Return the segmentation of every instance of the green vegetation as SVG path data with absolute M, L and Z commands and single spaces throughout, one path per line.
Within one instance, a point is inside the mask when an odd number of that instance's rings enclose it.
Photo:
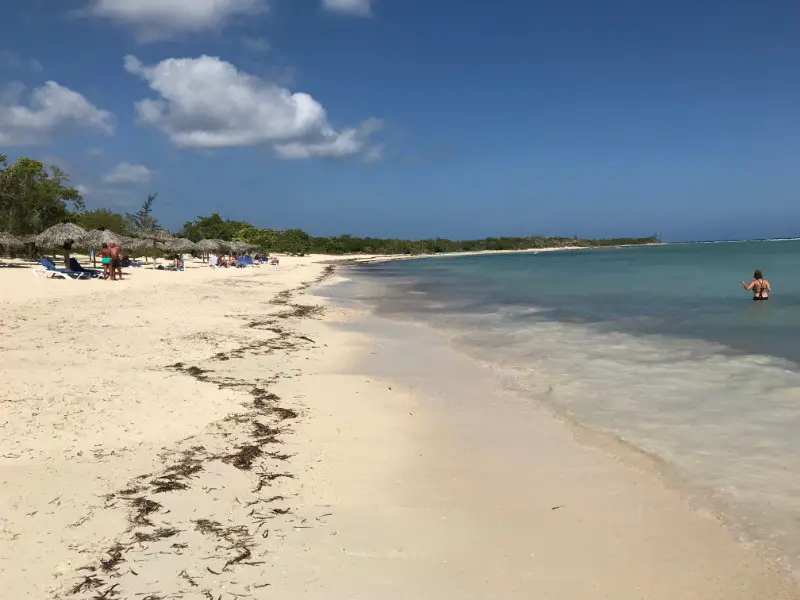
M 658 242 L 658 237 L 585 240 L 575 238 L 535 236 L 525 237 L 505 237 L 455 241 L 441 238 L 422 240 L 385 239 L 344 235 L 333 237 L 313 237 L 299 229 L 276 230 L 259 228 L 247 222 L 226 219 L 216 213 L 186 223 L 176 235 L 196 242 L 202 239 L 217 239 L 250 243 L 271 251 L 299 255 L 311 253 L 340 254 L 403 254 L 407 255 L 490 250 L 515 250 L 571 246 L 594 247 Z M 82 197 L 76 188 L 70 187 L 68 175 L 54 166 L 46 168 L 41 162 L 21 157 L 10 167 L 6 156 L 0 154 L 0 230 L 17 235 L 36 233 L 60 222 L 73 222 L 87 229 L 107 229 L 127 236 L 138 230 L 158 228 L 158 222 L 152 213 L 156 194 L 151 194 L 136 213 L 124 215 L 105 209 L 86 210 Z
M 104 229 L 123 235 L 131 235 L 134 229 L 133 224 L 130 218 L 103 208 L 99 209 L 78 212 L 73 215 L 76 224 L 88 230 Z
M 85 208 L 81 195 L 75 188 L 68 186 L 69 176 L 56 166 L 48 168 L 41 162 L 23 157 L 18 159 L 13 165 L 9 165 L 6 155 L 0 154 L 0 230 L 20 235 L 37 233 L 55 224 L 68 220 L 73 212 L 81 212 Z

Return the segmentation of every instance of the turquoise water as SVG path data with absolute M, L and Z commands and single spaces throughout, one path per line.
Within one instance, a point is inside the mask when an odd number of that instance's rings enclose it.
M 609 433 L 663 459 L 690 487 L 695 498 L 722 512 L 742 537 L 764 545 L 800 574 L 800 304 L 800 241 L 720 243 L 530 254 L 489 255 L 390 262 L 354 268 L 351 281 L 336 293 L 371 304 L 380 316 L 418 321 L 448 332 L 454 344 L 498 370 L 505 385 L 584 425 Z M 738 284 L 756 268 L 762 269 L 775 290 L 771 301 L 757 304 Z

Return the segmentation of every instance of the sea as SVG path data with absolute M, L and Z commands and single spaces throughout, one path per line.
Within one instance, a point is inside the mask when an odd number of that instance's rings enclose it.
M 745 541 L 760 544 L 797 577 L 800 573 L 800 240 L 701 243 L 551 252 L 449 256 L 361 265 L 351 269 L 336 295 L 369 305 L 379 317 L 418 323 L 443 331 L 457 348 L 503 372 L 503 385 L 576 425 L 599 431 L 652 458 L 684 489 L 690 501 L 715 512 Z M 755 302 L 739 281 L 750 282 L 754 269 L 761 269 L 774 290 L 768 302 Z

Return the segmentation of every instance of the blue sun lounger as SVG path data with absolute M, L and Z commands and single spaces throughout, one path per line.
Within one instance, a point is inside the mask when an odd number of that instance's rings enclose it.
M 90 269 L 84 268 L 73 256 L 69 260 L 70 271 L 77 273 L 83 273 L 93 278 L 97 278 L 102 277 L 103 274 L 102 271 L 95 269 Z
M 69 269 L 60 269 L 56 267 L 52 261 L 45 257 L 41 257 L 39 263 L 43 267 L 44 271 L 34 271 L 34 275 L 42 273 L 47 277 L 52 278 L 72 279 L 74 280 L 91 278 L 86 273 L 73 271 Z

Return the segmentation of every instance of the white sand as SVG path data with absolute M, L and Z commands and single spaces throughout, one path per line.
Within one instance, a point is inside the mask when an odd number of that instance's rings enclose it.
M 429 333 L 329 308 L 323 318 L 302 318 L 294 304 L 319 304 L 319 299 L 298 294 L 274 304 L 275 294 L 314 279 L 323 271 L 316 258 L 283 258 L 281 266 L 239 270 L 188 269 L 184 274 L 136 269 L 125 282 L 36 281 L 27 269 L 0 269 L 0 301 L 3 361 L 0 466 L 0 598 L 353 598 L 436 598 L 787 599 L 800 597 L 798 587 L 751 549 L 740 544 L 713 518 L 694 512 L 648 468 L 615 459 L 609 452 L 577 442 L 571 430 L 543 411 L 498 390 L 493 377 Z M 355 319 L 358 332 L 334 325 Z M 156 491 L 170 482 L 175 491 Z

